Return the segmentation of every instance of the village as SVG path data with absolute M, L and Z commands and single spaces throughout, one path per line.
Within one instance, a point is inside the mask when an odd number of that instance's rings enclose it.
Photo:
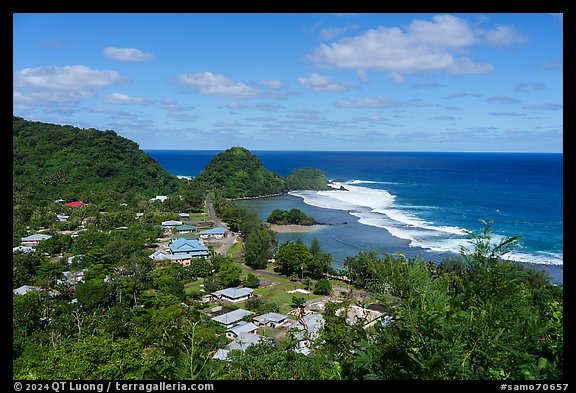
M 267 270 L 256 270 L 242 263 L 242 240 L 238 233 L 234 233 L 217 218 L 208 199 L 203 213 L 179 213 L 176 219 L 159 222 L 162 232 L 148 258 L 158 263 L 175 263 L 189 268 L 198 258 L 210 258 L 215 255 L 230 256 L 247 273 L 253 274 L 260 280 L 257 288 L 242 286 L 225 288 L 210 292 L 205 291 L 202 278 L 184 286 L 186 293 L 200 292 L 202 296 L 198 300 L 206 305 L 203 310 L 207 317 L 224 327 L 226 337 L 230 340 L 225 348 L 221 348 L 213 355 L 214 359 L 226 360 L 230 351 L 235 350 L 245 351 L 249 346 L 264 342 L 274 343 L 278 340 L 289 337 L 297 343 L 294 350 L 305 355 L 313 350 L 313 341 L 317 339 L 324 324 L 323 312 L 327 302 L 344 305 L 336 310 L 336 314 L 345 317 L 348 324 L 360 323 L 366 329 L 372 328 L 378 323 L 384 325 L 394 320 L 387 309 L 371 302 L 367 293 L 354 288 L 350 283 L 332 276 L 332 293 L 328 295 L 317 295 L 301 280 L 294 280 L 273 271 L 274 259 Z M 21 238 L 21 245 L 13 248 L 13 252 L 35 252 L 35 247 L 52 236 L 40 232 Z M 252 299 L 258 299 L 278 305 L 279 312 L 267 312 L 258 314 L 242 307 Z M 72 288 L 83 282 L 83 270 L 75 271 L 63 271 L 64 279 L 59 282 Z M 15 296 L 24 294 L 30 291 L 40 291 L 39 287 L 25 285 L 13 290 Z M 85 202 L 76 201 L 65 204 L 74 207 L 83 206 Z M 82 258 L 82 254 L 66 257 L 69 266 L 75 258 Z M 165 201 L 165 196 L 157 196 L 149 201 Z M 57 220 L 64 221 L 69 217 L 58 213 Z M 61 231 L 77 237 L 79 231 Z M 135 219 L 140 219 L 144 213 L 137 213 Z M 115 230 L 126 230 L 120 227 Z M 57 199 L 57 203 L 65 202 Z

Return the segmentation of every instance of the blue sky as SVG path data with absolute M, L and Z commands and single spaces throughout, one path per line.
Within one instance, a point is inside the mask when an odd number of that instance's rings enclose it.
M 256 150 L 485 151 L 563 152 L 563 15 L 542 13 L 488 14 L 343 14 L 299 13 L 218 14 L 200 13 L 178 14 L 13 14 L 13 114 L 28 119 L 105 130 L 110 129 L 138 143 L 142 149 L 197 149 L 222 150 L 237 145 Z

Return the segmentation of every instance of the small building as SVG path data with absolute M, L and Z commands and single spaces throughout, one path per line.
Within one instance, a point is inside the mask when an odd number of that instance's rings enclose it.
M 18 247 L 13 247 L 13 253 L 17 252 L 28 253 L 35 252 L 35 249 L 31 247 L 27 246 L 16 246 Z
M 60 214 L 56 214 L 57 218 L 60 222 L 66 222 L 69 218 L 69 216 L 67 215 Z
M 211 293 L 212 299 L 225 300 L 233 303 L 244 301 L 248 299 L 253 296 L 253 289 L 244 287 L 242 288 L 227 288 Z
M 29 292 L 34 291 L 40 291 L 41 289 L 40 287 L 27 285 L 24 285 L 20 287 L 13 290 L 13 293 L 17 295 L 23 295 Z
M 65 202 L 65 206 L 76 207 L 80 207 L 86 205 L 86 203 L 81 201 L 74 201 L 66 203 Z
M 221 239 L 225 237 L 225 230 L 226 229 L 218 227 L 220 228 L 214 228 L 203 231 L 199 233 L 200 238 L 205 239 Z
M 170 250 L 173 255 L 180 254 L 189 254 L 193 257 L 209 257 L 210 253 L 208 248 L 197 240 L 193 239 L 189 239 L 179 238 L 172 242 L 169 246 Z
M 52 237 L 53 236 L 42 234 L 35 234 L 22 238 L 21 239 L 21 244 L 25 246 L 36 247 L 39 243 Z
M 226 330 L 226 336 L 229 338 L 234 339 L 240 336 L 240 334 L 245 333 L 249 333 L 253 334 L 257 332 L 258 326 L 251 322 L 247 322 L 243 321 L 236 325 Z
M 61 280 L 58 280 L 58 283 L 65 284 L 76 285 L 80 283 L 84 282 L 84 272 L 85 271 L 82 270 L 78 271 L 64 271 L 63 274 L 65 278 Z
M 230 343 L 229 343 L 226 349 L 218 349 L 213 358 L 221 360 L 228 360 L 228 356 L 231 350 L 239 350 L 243 352 L 249 347 L 261 343 L 267 343 L 274 346 L 274 340 L 270 337 L 263 336 L 258 334 L 250 333 L 241 333 Z
M 137 219 L 143 216 L 145 214 L 142 212 L 137 212 L 136 215 L 135 219 Z
M 273 328 L 277 328 L 287 322 L 289 316 L 273 312 L 271 312 L 256 317 L 253 319 L 257 326 L 268 326 Z
M 169 220 L 167 221 L 163 221 L 161 224 L 161 226 L 165 229 L 179 226 L 184 224 L 180 221 L 174 220 Z
M 311 342 L 319 336 L 320 332 L 324 325 L 324 319 L 322 314 L 314 313 L 305 316 L 292 324 L 290 330 L 294 329 L 296 331 L 292 334 L 297 343 L 296 347 L 294 350 L 305 355 L 309 355 L 311 348 Z
M 179 213 L 179 217 L 182 219 L 189 219 L 190 217 L 189 213 Z
M 162 260 L 166 259 L 169 254 L 170 256 L 170 253 L 166 251 L 162 250 L 157 250 L 148 256 L 153 260 Z
M 167 196 L 159 195 L 153 198 L 149 199 L 149 202 L 159 201 L 163 202 L 168 198 Z
M 184 224 L 176 226 L 175 227 L 177 233 L 191 233 L 197 230 L 198 228 L 198 227 L 190 225 Z
M 227 313 L 216 316 L 211 318 L 213 320 L 222 324 L 227 328 L 234 326 L 237 322 L 241 321 L 245 316 L 253 314 L 253 312 L 243 309 L 237 309 Z

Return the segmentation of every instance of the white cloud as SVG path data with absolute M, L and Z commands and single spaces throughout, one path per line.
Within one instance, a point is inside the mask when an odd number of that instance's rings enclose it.
M 366 72 L 366 71 L 361 69 L 357 71 L 357 74 L 360 80 L 364 83 L 368 83 L 369 81 L 368 76 Z
M 428 107 L 433 106 L 433 104 L 423 101 L 420 99 L 414 99 L 406 101 L 402 101 L 380 97 L 376 97 L 374 98 L 346 99 L 341 99 L 336 101 L 335 104 L 336 106 L 346 108 L 382 108 L 393 107 L 393 108 L 409 106 L 410 107 Z
M 524 42 L 524 38 L 513 27 L 499 26 L 493 29 L 482 29 L 473 27 L 465 20 L 449 15 L 438 15 L 429 20 L 413 20 L 406 28 L 381 26 L 367 31 L 354 37 L 344 38 L 329 45 L 322 42 L 307 58 L 319 66 L 347 69 L 365 70 L 369 69 L 398 74 L 443 70 L 456 74 L 486 73 L 492 71 L 492 65 L 479 63 L 460 55 L 472 45 L 484 44 L 501 46 Z
M 183 74 L 176 77 L 176 82 L 185 88 L 193 91 L 197 91 L 204 95 L 229 98 L 246 99 L 253 98 L 261 96 L 261 91 L 255 88 L 240 82 L 235 82 L 228 79 L 222 75 L 214 74 L 210 72 L 203 72 L 199 73 Z
M 154 59 L 154 55 L 150 53 L 146 53 L 138 49 L 132 48 L 122 48 L 108 47 L 103 50 L 104 56 L 111 59 L 118 61 L 127 62 L 137 62 L 148 61 Z
M 553 104 L 545 103 L 547 104 L 543 104 L 529 105 L 523 106 L 524 109 L 537 110 L 558 110 L 563 109 L 563 105 L 559 104 Z
M 397 72 L 393 72 L 388 74 L 389 79 L 393 81 L 396 84 L 403 84 L 405 80 L 405 79 L 402 75 Z
M 267 88 L 277 90 L 275 89 L 280 89 L 284 86 L 283 85 L 282 81 L 276 80 L 263 80 L 258 83 L 262 86 Z
M 492 96 L 494 97 L 489 97 L 485 99 L 485 101 L 490 102 L 494 102 L 504 104 L 513 104 L 520 103 L 521 101 L 517 99 L 505 96 Z
M 140 98 L 134 97 L 121 93 L 113 93 L 108 95 L 104 98 L 104 102 L 108 104 L 133 105 L 149 105 L 153 102 Z
M 112 84 L 126 81 L 117 71 L 99 70 L 94 70 L 82 65 L 60 67 L 52 66 L 23 69 L 14 74 L 13 87 L 13 98 L 15 104 L 34 106 L 49 106 L 55 104 L 62 108 L 69 108 L 75 106 L 83 100 L 93 97 L 98 91 Z
M 314 91 L 333 92 L 339 92 L 349 90 L 355 88 L 356 86 L 350 84 L 334 82 L 330 76 L 325 76 L 313 73 L 306 77 L 301 77 L 297 78 L 299 83 L 303 86 Z

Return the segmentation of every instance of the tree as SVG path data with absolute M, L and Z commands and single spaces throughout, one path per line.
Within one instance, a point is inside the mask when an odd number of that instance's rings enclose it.
M 242 273 L 242 269 L 238 265 L 234 263 L 226 263 L 221 265 L 218 273 L 218 283 L 224 287 L 234 287 L 240 284 L 240 277 Z
M 313 293 L 317 295 L 327 295 L 331 294 L 332 290 L 332 286 L 329 280 L 324 278 L 320 278 L 316 283 L 314 287 Z
M 246 287 L 253 288 L 257 288 L 260 284 L 260 280 L 254 274 L 250 273 L 248 273 L 248 274 L 244 281 L 243 286 Z
M 245 259 L 247 265 L 255 269 L 264 269 L 267 267 L 268 261 L 272 258 L 275 245 L 274 237 L 274 233 L 267 228 L 261 228 L 252 231 L 247 235 L 245 245 L 244 243 Z
M 92 279 L 80 284 L 76 287 L 75 294 L 79 304 L 83 306 L 86 309 L 91 309 L 103 306 L 107 303 L 108 298 L 107 298 L 110 292 L 108 285 L 99 279 Z
M 304 269 L 306 269 L 312 257 L 308 251 L 306 245 L 302 243 L 296 243 L 288 242 L 282 245 L 281 245 L 276 255 L 275 259 L 282 273 L 289 276 L 294 273 L 301 275 Z
M 320 246 L 320 242 L 318 240 L 316 236 L 314 236 L 311 243 L 309 250 L 310 253 L 314 256 L 315 256 L 319 255 L 322 251 Z
M 214 292 L 218 290 L 218 282 L 214 277 L 210 276 L 209 276 L 205 278 L 203 282 L 203 287 L 206 294 Z

